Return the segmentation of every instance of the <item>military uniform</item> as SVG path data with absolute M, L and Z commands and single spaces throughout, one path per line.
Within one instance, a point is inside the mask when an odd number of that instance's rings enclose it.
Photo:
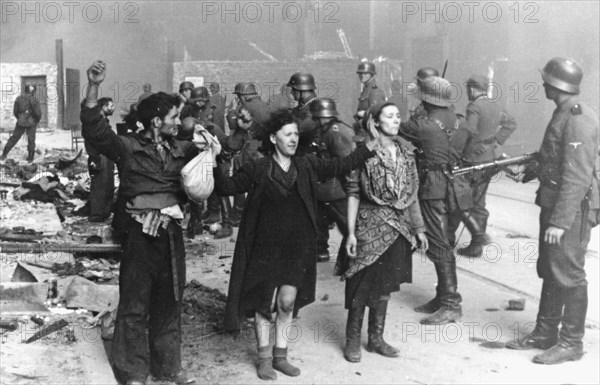
M 590 239 L 591 223 L 599 207 L 598 184 L 594 177 L 594 166 L 598 161 L 598 120 L 591 108 L 579 102 L 575 96 L 557 107 L 550 122 L 547 127 L 539 153 L 540 166 L 538 176 L 540 184 L 535 203 L 541 207 L 540 222 L 540 257 L 538 261 L 538 273 L 541 279 L 552 279 L 564 287 L 587 286 L 584 265 L 586 249 Z M 554 226 L 567 230 L 559 247 L 543 243 L 543 234 L 548 226 Z
M 371 107 L 375 105 L 386 101 L 386 96 L 382 89 L 379 88 L 377 84 L 376 80 L 373 76 L 368 82 L 364 84 L 360 95 L 358 101 L 357 113 L 361 111 L 367 111 Z M 366 137 L 367 135 L 359 121 L 357 121 L 353 126 L 354 132 L 358 135 L 362 137 Z M 358 119 L 358 115 L 355 115 L 357 118 Z
M 319 182 L 317 186 L 318 210 L 317 226 L 318 228 L 317 241 L 318 253 L 328 254 L 329 223 L 334 222 L 338 225 L 338 228 L 343 235 L 343 239 L 340 245 L 345 245 L 345 241 L 347 234 L 347 198 L 342 186 L 344 182 L 337 178 L 332 178 L 326 181 Z M 334 120 L 322 127 L 319 126 L 316 130 L 315 140 L 311 149 L 311 153 L 315 153 L 318 157 L 326 159 L 341 158 L 349 155 L 354 150 L 353 135 L 352 129 L 343 123 Z M 338 257 L 344 253 L 344 247 L 339 247 Z
M 598 224 L 599 200 L 599 125 L 597 117 L 590 107 L 577 101 L 583 73 L 580 65 L 573 60 L 557 57 L 548 61 L 542 72 L 546 97 L 555 103 L 556 108 L 546 129 L 539 153 L 537 173 L 540 183 L 535 203 L 541 207 L 540 218 L 539 253 L 536 270 L 543 282 L 535 328 L 532 333 L 520 339 L 507 342 L 506 347 L 520 350 L 538 348 L 546 351 L 533 357 L 533 362 L 543 364 L 559 364 L 563 362 L 579 360 L 584 354 L 583 341 L 588 302 L 587 280 L 584 268 L 586 249 L 590 239 L 591 228 Z
M 466 111 L 466 121 L 473 138 L 469 151 L 466 155 L 466 161 L 476 163 L 494 160 L 498 157 L 496 148 L 504 143 L 516 128 L 516 120 L 502 110 L 499 104 L 488 99 L 485 95 L 480 95 L 470 102 Z M 473 183 L 473 207 L 463 219 L 472 236 L 472 248 L 459 249 L 460 254 L 477 256 L 481 255 L 482 245 L 486 243 L 485 235 L 489 213 L 486 207 L 486 194 L 490 182 L 489 178 L 481 179 L 475 176 Z
M 308 153 L 314 153 L 314 149 L 313 142 L 315 141 L 315 137 L 318 125 L 313 119 L 312 114 L 310 110 L 311 104 L 315 102 L 317 99 L 316 97 L 309 100 L 302 105 L 297 106 L 293 110 L 293 115 L 300 123 L 298 124 L 299 136 L 299 143 L 297 151 L 298 156 Z
M 465 121 L 452 112 L 449 108 L 433 108 L 426 117 L 414 118 L 401 124 L 399 134 L 413 143 L 420 151 L 418 166 L 420 177 L 419 198 L 422 215 L 426 226 L 429 243 L 427 255 L 434 263 L 438 278 L 437 294 L 427 312 L 432 313 L 445 308 L 454 311 L 455 315 L 461 313 L 461 297 L 457 290 L 456 263 L 455 256 L 453 252 L 452 235 L 456 229 L 456 224 L 449 223 L 448 216 L 472 208 L 472 192 L 467 180 L 460 178 L 450 179 L 447 175 L 449 170 L 460 163 L 470 137 Z M 423 319 L 423 323 L 430 322 Z

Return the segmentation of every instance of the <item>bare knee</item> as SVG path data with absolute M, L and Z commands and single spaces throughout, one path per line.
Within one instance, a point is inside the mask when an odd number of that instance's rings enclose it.
M 288 314 L 292 312 L 294 307 L 295 299 L 295 297 L 289 296 L 284 296 L 278 299 L 278 310 L 284 313 Z

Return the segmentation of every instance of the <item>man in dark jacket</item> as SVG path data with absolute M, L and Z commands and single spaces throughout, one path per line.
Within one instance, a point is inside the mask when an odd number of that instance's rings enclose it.
M 552 58 L 541 72 L 546 98 L 555 102 L 556 108 L 546 130 L 539 152 L 539 165 L 530 175 L 539 179 L 540 186 L 537 192 L 536 204 L 541 207 L 540 219 L 539 256 L 537 263 L 538 276 L 543 279 L 541 295 L 535 328 L 532 333 L 520 339 L 509 341 L 506 346 L 512 349 L 544 349 L 544 353 L 534 356 L 533 362 L 541 364 L 555 364 L 578 360 L 583 356 L 583 341 L 588 301 L 586 273 L 584 268 L 587 246 L 590 240 L 591 228 L 598 224 L 600 201 L 598 189 L 600 168 L 598 155 L 599 129 L 598 119 L 591 107 L 580 102 L 578 96 L 583 73 L 581 66 L 573 60 L 562 58 Z
M 110 216 L 114 195 L 114 163 L 96 150 L 92 143 L 86 140 L 84 143 L 88 157 L 88 171 L 91 178 L 89 203 L 90 207 L 90 215 L 88 219 L 91 222 L 103 222 Z M 98 100 L 98 105 L 100 108 L 100 112 L 108 124 L 110 124 L 108 119 L 114 112 L 114 103 L 112 98 L 105 97 Z
M 311 112 L 311 104 L 317 100 L 315 79 L 312 74 L 299 72 L 292 75 L 288 83 L 292 90 L 292 96 L 298 105 L 293 109 L 293 113 L 296 119 L 301 123 L 298 124 L 300 139 L 299 137 L 298 154 L 301 155 L 310 152 L 309 148 L 314 141 L 314 137 L 316 133 L 317 126 L 316 122 L 312 119 Z
M 14 131 L 4 147 L 0 160 L 5 160 L 9 152 L 13 148 L 24 133 L 27 132 L 28 143 L 27 147 L 28 151 L 28 156 L 27 161 L 32 163 L 35 153 L 35 138 L 37 125 L 42 116 L 40 104 L 36 97 L 34 96 L 36 88 L 34 85 L 27 85 L 24 90 L 24 93 L 16 98 L 13 108 L 13 114 L 17 119 L 17 123 Z
M 118 136 L 101 114 L 97 103 L 99 86 L 105 78 L 106 64 L 97 60 L 87 71 L 88 85 L 86 98 L 82 104 L 81 118 L 83 138 L 93 143 L 99 152 L 118 164 L 120 175 L 119 195 L 122 199 L 116 209 L 113 225 L 121 236 L 122 255 L 119 285 L 120 297 L 112 346 L 113 365 L 119 381 L 132 385 L 145 384 L 150 373 L 158 380 L 186 384 L 194 382 L 182 369 L 180 347 L 181 335 L 180 316 L 185 280 L 185 252 L 180 221 L 183 217 L 180 205 L 186 200 L 181 184 L 181 170 L 199 151 L 192 142 L 176 141 L 179 100 L 178 96 L 161 93 L 150 95 L 140 103 L 137 110 L 138 118 L 145 129 L 136 135 Z
M 488 98 L 487 94 L 489 81 L 487 77 L 480 75 L 472 75 L 467 82 L 467 94 L 470 101 L 466 111 L 466 121 L 473 138 L 470 147 L 470 151 L 464 155 L 469 163 L 477 163 L 494 160 L 498 156 L 496 150 L 498 146 L 503 145 L 516 128 L 516 121 L 507 112 L 503 111 L 499 103 Z M 487 224 L 489 213 L 486 209 L 486 194 L 490 182 L 489 178 L 476 178 L 473 182 L 473 207 L 462 219 L 471 235 L 471 241 L 468 246 L 458 249 L 459 254 L 471 257 L 481 257 L 483 250 L 483 246 L 490 242 L 489 238 L 486 234 Z
M 458 165 L 464 155 L 470 135 L 465 122 L 450 109 L 452 96 L 451 92 L 452 88 L 448 81 L 439 77 L 430 77 L 417 86 L 416 96 L 421 100 L 427 116 L 414 116 L 407 122 L 401 123 L 399 134 L 413 143 L 421 152 L 418 161 L 420 177 L 419 197 L 422 215 L 427 229 L 427 237 L 429 241 L 428 257 L 434 263 L 438 280 L 435 298 L 425 305 L 417 307 L 415 311 L 434 314 L 421 320 L 422 324 L 444 324 L 458 321 L 462 315 L 461 298 L 457 288 L 456 259 L 450 239 L 456 229 L 449 226 L 449 215 L 471 208 L 472 202 L 472 193 L 468 181 L 458 178 L 451 179 L 446 176 L 453 166 Z

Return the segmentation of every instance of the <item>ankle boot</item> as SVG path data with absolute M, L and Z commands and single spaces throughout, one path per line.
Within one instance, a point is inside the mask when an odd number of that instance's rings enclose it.
M 587 286 L 581 286 L 565 289 L 565 300 L 564 313 L 562 319 L 562 326 L 559 335 L 558 343 L 545 352 L 533 358 L 533 362 L 547 365 L 558 364 L 568 361 L 575 361 L 581 359 L 583 355 L 583 339 L 585 332 L 585 321 L 588 303 Z
M 459 321 L 462 316 L 461 297 L 457 290 L 457 283 L 456 266 L 454 256 L 450 255 L 443 260 L 434 263 L 438 278 L 438 286 L 440 290 L 440 308 L 431 315 L 420 320 L 420 324 L 431 325 L 437 324 L 441 325 Z
M 399 350 L 386 343 L 383 337 L 388 300 L 380 301 L 376 306 L 369 309 L 368 339 L 367 352 L 375 352 L 386 357 L 397 357 L 399 354 Z
M 270 346 L 263 347 L 258 347 L 258 352 L 257 373 L 258 377 L 263 380 L 273 380 L 277 379 L 277 375 L 273 368 L 273 359 Z
M 273 346 L 273 368 L 289 376 L 295 377 L 300 375 L 301 373 L 300 369 L 290 364 L 287 360 L 287 354 L 288 348 L 280 348 Z
M 535 327 L 533 332 L 519 339 L 510 341 L 506 343 L 506 347 L 510 349 L 520 350 L 539 349 L 545 350 L 550 348 L 558 342 L 558 326 L 561 322 L 564 300 L 563 295 L 563 291 L 559 285 L 548 280 L 544 280 L 542 288 L 539 309 Z
M 232 224 L 230 220 L 231 206 L 231 202 L 229 198 L 225 196 L 223 197 L 219 197 L 219 201 L 221 210 L 222 223 L 221 221 L 222 227 L 215 234 L 214 239 L 220 239 L 230 237 L 233 233 L 233 228 Z
M 33 162 L 35 154 L 35 151 L 29 151 L 28 154 L 27 161 L 29 162 Z
M 344 357 L 347 361 L 355 363 L 361 361 L 361 333 L 365 308 L 364 306 L 357 306 L 348 310 L 348 315 L 346 329 L 346 345 L 344 349 Z
M 201 218 L 204 222 L 204 223 L 208 225 L 219 222 L 220 218 L 220 207 L 219 198 L 214 191 L 206 200 L 207 210 L 203 213 Z
M 440 293 L 439 286 L 440 285 L 436 286 L 436 296 L 431 300 L 427 303 L 414 308 L 412 309 L 416 312 L 422 313 L 431 314 L 438 310 L 441 306 L 440 299 Z

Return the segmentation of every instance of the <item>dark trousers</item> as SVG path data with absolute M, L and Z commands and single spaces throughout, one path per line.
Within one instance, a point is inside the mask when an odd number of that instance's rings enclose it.
M 90 216 L 107 217 L 110 215 L 112 205 L 114 197 L 114 163 L 104 156 L 100 154 L 98 166 L 89 171 L 91 179 L 90 190 Z
M 462 300 L 460 295 L 457 290 L 456 265 L 456 259 L 453 250 L 453 244 L 450 243 L 451 236 L 450 235 L 449 218 L 454 218 L 458 217 L 458 213 L 448 213 L 445 200 L 439 199 L 434 200 L 421 200 L 420 205 L 423 218 L 426 228 L 426 234 L 429 241 L 429 248 L 426 253 L 429 259 L 434 263 L 437 275 L 438 283 L 438 291 L 440 293 L 442 305 L 450 307 L 459 307 Z M 454 232 L 456 229 L 456 220 L 451 223 Z
M 345 252 L 345 243 L 347 235 L 347 199 L 346 198 L 335 201 L 329 202 L 318 202 L 317 221 L 317 249 L 320 254 L 328 251 L 329 229 L 329 224 L 335 222 L 343 236 L 342 244 L 338 245 L 339 249 L 338 255 L 343 252 Z
M 167 230 L 160 228 L 156 238 L 143 233 L 141 223 L 134 223 L 122 245 L 123 249 L 119 281 L 120 300 L 118 308 L 112 347 L 112 358 L 115 371 L 119 380 L 125 382 L 130 379 L 144 379 L 150 374 L 157 376 L 166 376 L 174 374 L 181 369 L 181 356 L 180 352 L 181 332 L 180 317 L 182 296 L 185 285 L 185 253 L 181 228 L 172 222 Z M 173 255 L 176 261 L 178 297 L 175 296 L 173 265 L 172 259 Z
M 544 242 L 544 234 L 546 230 L 550 225 L 549 221 L 552 214 L 552 209 L 548 208 L 542 208 L 540 215 L 539 256 L 537 263 L 537 268 L 538 276 L 543 279 L 548 279 L 557 283 L 564 288 L 568 288 L 582 286 L 587 286 L 587 281 L 584 267 L 585 263 L 585 256 L 591 235 L 591 229 L 593 225 L 591 219 L 595 214 L 595 210 L 590 211 L 584 219 L 582 211 L 578 211 L 575 216 L 575 219 L 571 227 L 567 229 L 561 239 L 560 244 L 551 245 Z
M 485 208 L 486 204 L 486 196 L 490 181 L 491 180 L 486 180 L 482 183 L 480 183 L 473 186 L 473 207 L 469 210 L 469 214 L 477 223 L 482 234 L 481 235 L 485 234 L 487 226 L 487 222 L 489 217 L 489 211 Z M 480 235 L 478 234 L 471 234 L 474 235 Z
M 6 156 L 15 145 L 25 132 L 27 132 L 27 136 L 28 142 L 27 148 L 29 155 L 34 154 L 35 150 L 36 126 L 32 127 L 26 127 L 17 125 L 14 130 L 12 134 L 8 140 L 4 148 L 3 153 Z

